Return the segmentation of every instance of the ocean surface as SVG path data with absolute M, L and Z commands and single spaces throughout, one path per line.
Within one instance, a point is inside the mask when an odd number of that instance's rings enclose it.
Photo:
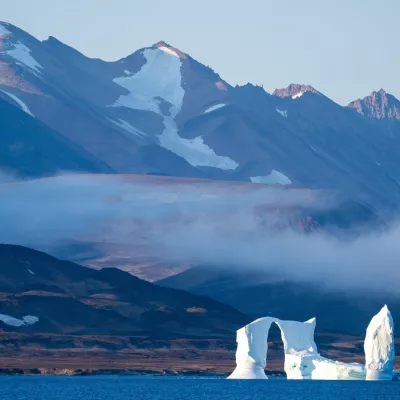
M 248 400 L 253 399 L 278 400 L 325 400 L 329 399 L 340 400 L 393 400 L 400 399 L 400 382 L 320 381 L 288 381 L 284 379 L 271 379 L 263 381 L 231 381 L 220 378 L 155 377 L 109 376 L 77 377 L 36 376 L 0 376 L 0 400 L 7 400 L 142 400 L 146 399 L 159 400 L 190 400 L 194 399 L 209 400 Z

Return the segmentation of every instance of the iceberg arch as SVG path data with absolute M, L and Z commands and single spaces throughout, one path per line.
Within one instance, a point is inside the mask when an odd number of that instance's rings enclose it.
M 280 329 L 284 348 L 285 357 L 284 368 L 288 379 L 353 380 L 379 380 L 392 379 L 394 360 L 393 320 L 386 305 L 372 320 L 368 327 L 364 346 L 366 358 L 366 366 L 356 363 L 345 363 L 328 359 L 319 355 L 314 339 L 314 333 L 317 319 L 313 318 L 304 322 L 279 320 L 278 318 L 270 317 L 260 318 L 241 328 L 237 332 L 236 368 L 227 379 L 268 379 L 264 371 L 267 363 L 268 335 L 272 323 L 276 323 Z

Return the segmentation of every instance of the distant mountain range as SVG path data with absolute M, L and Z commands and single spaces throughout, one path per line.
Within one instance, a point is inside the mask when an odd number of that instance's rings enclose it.
M 73 165 L 54 159 L 54 155 L 43 153 L 48 165 L 16 168 L 15 160 L 3 162 L 2 167 L 21 175 L 50 175 L 59 170 L 84 170 L 88 172 L 149 174 L 245 181 L 268 184 L 296 185 L 322 189 L 333 189 L 378 209 L 396 208 L 400 198 L 400 165 L 397 160 L 400 149 L 400 130 L 399 101 L 393 96 L 381 90 L 362 100 L 356 100 L 347 107 L 340 106 L 309 85 L 292 84 L 269 95 L 263 88 L 249 84 L 233 87 L 210 68 L 203 65 L 185 53 L 164 42 L 137 51 L 125 58 L 111 63 L 89 58 L 52 37 L 41 42 L 12 24 L 0 23 L 0 97 L 52 129 L 53 135 L 67 147 Z M 17 144 L 0 138 L 0 145 L 3 149 Z

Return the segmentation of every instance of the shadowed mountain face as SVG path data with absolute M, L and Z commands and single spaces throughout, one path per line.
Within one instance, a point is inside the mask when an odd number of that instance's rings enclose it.
M 110 167 L 68 139 L 18 108 L 0 99 L 0 169 L 4 172 L 16 177 L 36 177 L 54 175 L 61 172 L 90 172 L 94 173 L 105 172 L 113 172 Z
M 248 317 L 232 308 L 207 297 L 201 297 L 179 290 L 159 287 L 116 269 L 93 270 L 70 262 L 58 260 L 43 253 L 19 246 L 0 245 L 0 327 L 3 331 L 24 332 L 43 332 L 67 334 L 126 334 L 149 334 L 162 337 L 170 335 L 205 336 L 231 335 L 233 331 L 249 321 Z
M 210 296 L 220 301 L 231 305 L 255 318 L 267 316 L 272 316 L 284 319 L 304 321 L 313 317 L 317 317 L 317 331 L 321 332 L 326 331 L 353 334 L 363 337 L 366 329 L 372 317 L 384 304 L 388 304 L 395 320 L 400 318 L 400 296 L 396 296 L 386 293 L 358 291 L 356 290 L 348 291 L 326 287 L 322 282 L 318 284 L 294 282 L 289 279 L 282 280 L 275 276 L 265 274 L 255 271 L 245 271 L 241 269 L 214 267 L 198 267 L 186 271 L 158 282 L 161 286 L 183 289 L 196 294 Z
M 400 123 L 397 119 L 398 100 L 378 92 L 373 100 L 357 102 L 358 113 L 348 107 L 341 107 L 309 85 L 291 84 L 288 88 L 277 89 L 272 96 L 259 87 L 251 85 L 232 87 L 210 68 L 203 65 L 185 53 L 164 42 L 139 50 L 120 60 L 111 62 L 88 58 L 52 37 L 42 42 L 11 24 L 0 23 L 0 97 L 27 111 L 102 161 L 118 173 L 150 174 L 208 178 L 220 180 L 239 180 L 270 184 L 293 184 L 315 188 L 337 190 L 354 199 L 361 200 L 379 209 L 397 207 L 400 194 L 400 167 L 398 161 L 400 146 Z

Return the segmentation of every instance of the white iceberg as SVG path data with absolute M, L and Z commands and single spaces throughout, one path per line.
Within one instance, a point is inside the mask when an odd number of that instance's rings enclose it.
M 233 379 L 267 379 L 264 370 L 267 363 L 266 359 L 268 347 L 268 334 L 272 323 L 276 323 L 280 329 L 284 346 L 285 358 L 284 368 L 288 379 L 352 380 L 392 380 L 394 360 L 393 321 L 389 311 L 386 306 L 372 319 L 368 328 L 364 347 L 366 358 L 366 366 L 356 363 L 345 363 L 328 359 L 319 355 L 314 339 L 314 334 L 316 323 L 315 317 L 305 322 L 291 321 L 286 321 L 271 317 L 261 318 L 256 320 L 237 331 L 236 369 L 228 378 Z
M 258 319 L 247 325 L 237 331 L 237 337 L 236 368 L 232 374 L 227 379 L 268 379 L 264 372 L 266 365 L 266 358 L 268 346 L 268 335 L 271 324 L 277 320 L 274 318 L 267 317 Z
M 394 341 L 394 334 L 393 336 L 394 327 L 393 320 L 390 312 L 386 305 L 385 305 L 378 314 L 373 317 L 367 329 L 366 338 L 364 344 L 364 348 L 366 363 L 366 380 L 390 380 L 392 379 L 395 356 Z

